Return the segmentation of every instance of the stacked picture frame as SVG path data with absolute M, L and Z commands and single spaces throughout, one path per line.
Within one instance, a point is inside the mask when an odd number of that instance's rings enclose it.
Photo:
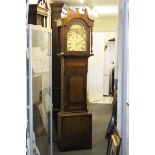
M 107 152 L 106 155 L 119 155 L 121 144 L 122 139 L 117 129 L 117 85 L 115 82 L 114 89 L 113 98 L 112 109 L 112 113 L 111 117 L 106 133 L 105 138 L 109 139 L 108 140 Z
M 107 155 L 119 155 L 121 143 L 121 139 L 122 140 L 120 135 L 117 129 L 117 128 L 115 124 L 113 133 L 109 139 L 107 151 Z

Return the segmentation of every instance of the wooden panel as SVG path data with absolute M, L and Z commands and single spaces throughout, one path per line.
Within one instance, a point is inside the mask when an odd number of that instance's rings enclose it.
M 75 62 L 77 63 L 73 62 L 68 62 L 65 64 L 69 67 L 86 67 L 87 64 L 84 62 Z
M 58 33 L 58 29 L 56 25 L 56 20 L 60 18 L 61 16 L 62 8 L 64 4 L 65 3 L 51 3 L 51 20 L 52 36 L 52 68 L 52 91 L 53 95 L 52 96 L 53 102 L 53 106 L 54 110 L 55 108 L 60 110 L 61 100 L 61 61 L 60 57 L 57 56 L 58 52 L 60 48 L 60 42 Z
M 53 109 L 52 107 L 53 113 L 53 141 L 56 141 L 57 137 L 57 115 L 60 110 L 61 102 L 61 61 L 60 57 L 57 56 L 58 52 L 60 48 L 60 42 L 58 33 L 58 29 L 56 25 L 56 20 L 61 17 L 61 13 L 64 3 L 51 3 L 51 19 L 52 37 L 52 93 Z
M 86 74 L 82 72 L 79 68 L 77 71 L 72 70 L 68 70 L 66 71 L 64 85 L 65 85 L 64 90 L 65 91 L 64 96 L 65 98 L 64 103 L 64 111 L 87 111 L 86 100 Z
M 87 85 L 87 66 L 88 62 L 87 58 L 84 58 L 66 57 L 61 59 L 62 63 L 61 65 L 62 69 L 62 107 L 61 105 L 62 111 L 87 111 L 86 96 L 87 89 L 86 91 Z
M 73 150 L 80 149 L 88 149 L 92 148 L 92 115 L 85 112 L 77 113 L 61 113 L 61 111 L 58 115 L 58 120 L 59 124 L 58 131 L 58 146 L 61 151 Z
M 72 76 L 69 80 L 69 101 L 72 103 L 80 103 L 82 101 L 83 95 L 83 81 L 82 77 L 78 76 Z

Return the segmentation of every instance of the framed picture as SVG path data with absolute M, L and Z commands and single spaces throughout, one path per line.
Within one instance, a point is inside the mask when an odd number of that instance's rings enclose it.
M 115 135 L 111 135 L 111 148 L 109 154 L 110 155 L 118 155 L 116 154 L 117 150 L 117 145 L 118 147 L 117 142 L 114 136 Z
M 115 124 L 113 134 L 111 136 L 109 140 L 107 152 L 107 155 L 119 155 L 121 143 L 121 137 L 116 127 L 116 126 Z

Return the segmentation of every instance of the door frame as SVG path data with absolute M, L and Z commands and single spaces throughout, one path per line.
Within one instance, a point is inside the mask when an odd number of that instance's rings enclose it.
M 128 19 L 129 13 L 128 15 L 129 9 L 129 0 L 119 0 L 118 11 L 118 21 L 117 46 L 117 67 L 118 75 L 117 73 L 118 83 L 118 89 L 117 104 L 118 102 L 117 109 L 117 125 L 118 129 L 121 134 L 122 139 L 121 152 L 122 155 L 125 155 L 129 152 L 126 152 L 126 115 L 127 97 L 127 88 L 128 82 L 127 84 L 128 66 L 128 37 L 129 23 Z

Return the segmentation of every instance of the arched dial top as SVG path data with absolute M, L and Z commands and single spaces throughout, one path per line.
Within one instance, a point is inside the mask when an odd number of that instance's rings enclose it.
M 72 24 L 69 29 L 67 33 L 67 51 L 87 51 L 87 33 L 84 26 L 81 22 L 77 22 L 73 24 Z

